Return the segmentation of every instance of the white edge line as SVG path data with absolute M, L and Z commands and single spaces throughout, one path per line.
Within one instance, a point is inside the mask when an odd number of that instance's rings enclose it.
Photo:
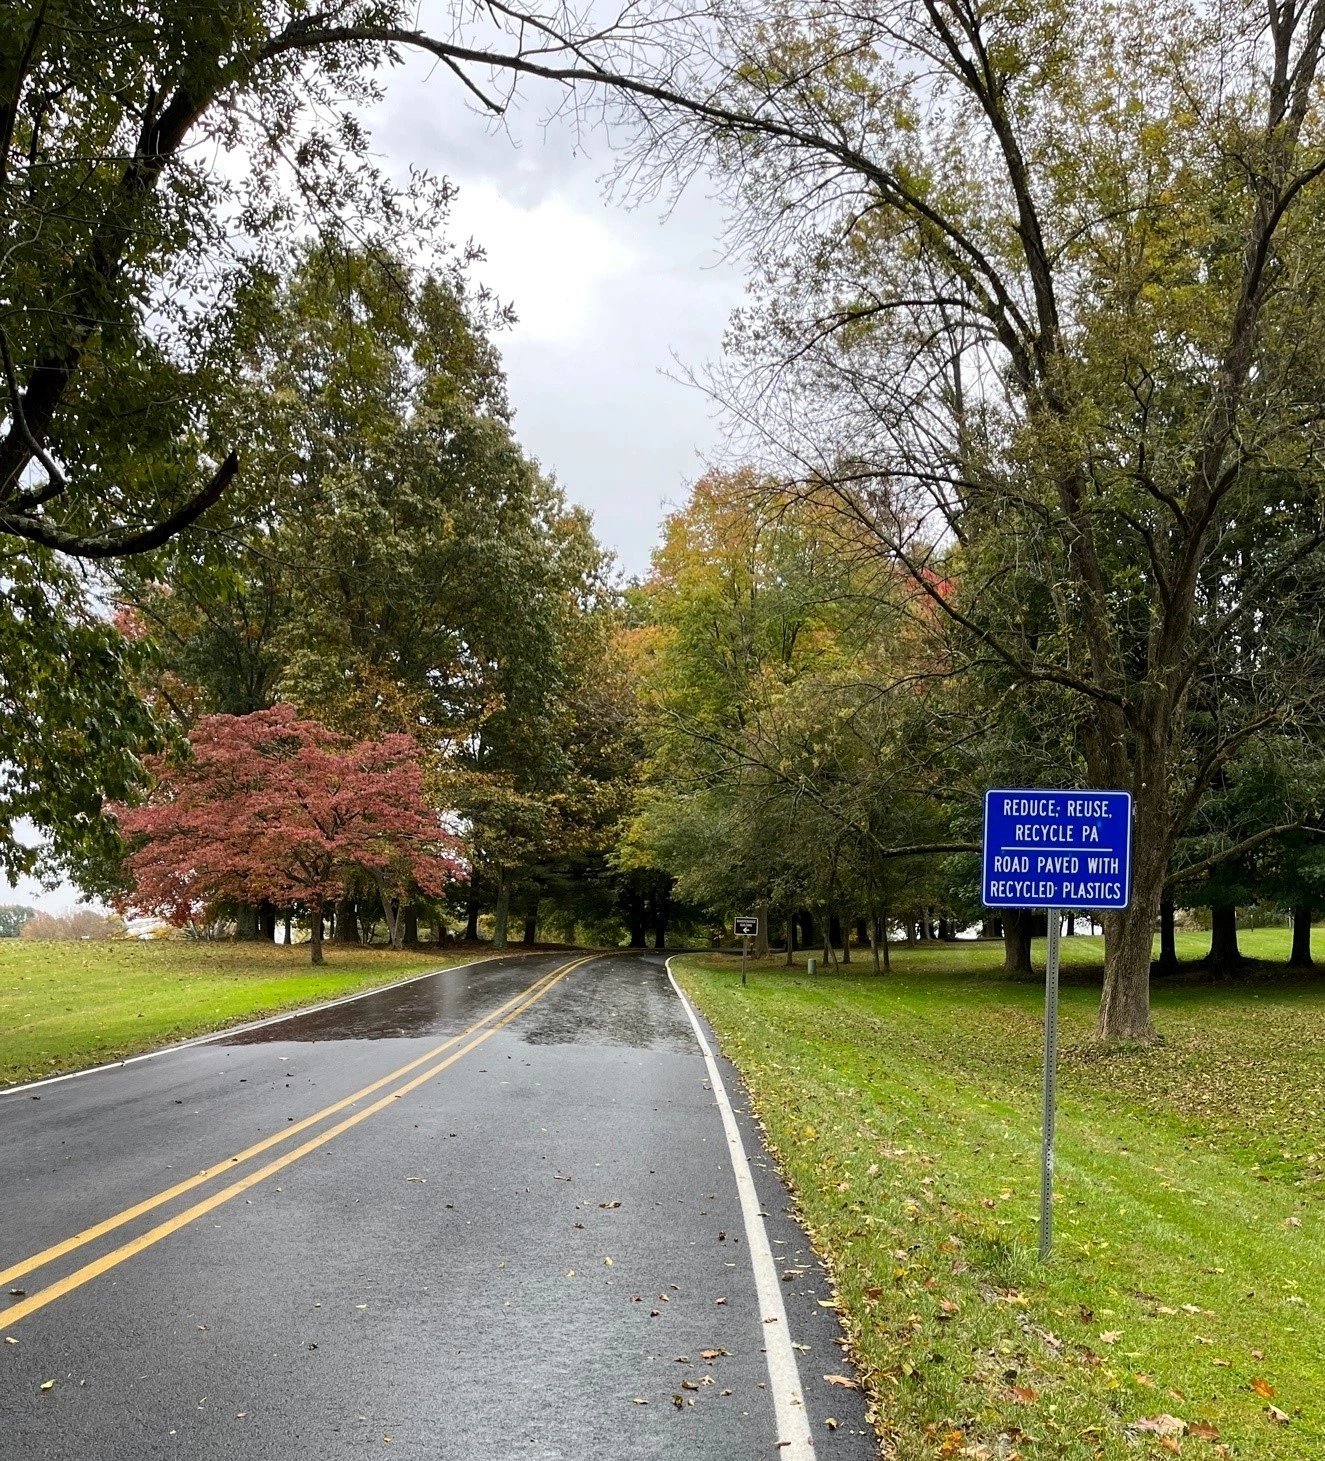
M 673 975 L 671 957 L 665 962 L 669 979 L 686 1012 L 707 1067 L 713 1092 L 722 1120 L 744 1220 L 747 1243 L 755 1279 L 769 1380 L 778 1432 L 779 1456 L 788 1461 L 813 1461 L 814 1447 L 795 1353 L 793 1349 L 782 1296 L 749 1160 L 721 1074 L 693 1007 Z
M 456 970 L 472 968 L 497 958 L 514 957 L 536 957 L 540 952 L 511 951 L 503 954 L 490 954 L 461 964 L 442 966 L 385 984 L 372 987 L 311 1006 L 303 1006 L 240 1025 L 228 1026 L 153 1050 L 119 1060 L 25 1083 L 0 1087 L 0 1098 L 111 1070 L 209 1043 L 222 1041 L 230 1036 L 249 1032 L 288 1020 L 326 1010 Z

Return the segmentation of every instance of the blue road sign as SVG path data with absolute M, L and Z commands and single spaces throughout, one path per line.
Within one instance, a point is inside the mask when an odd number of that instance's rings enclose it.
M 1129 903 L 1132 830 L 1132 797 L 1128 792 L 1088 790 L 993 789 L 986 791 L 983 852 L 983 903 L 987 907 L 1123 910 Z

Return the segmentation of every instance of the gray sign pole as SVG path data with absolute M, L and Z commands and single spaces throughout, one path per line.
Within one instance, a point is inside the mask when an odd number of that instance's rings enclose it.
M 748 936 L 743 936 L 742 943 L 742 985 L 745 986 L 747 982 L 747 961 L 749 946 L 749 940 Z
M 1051 907 L 1047 915 L 1047 954 L 1045 998 L 1041 1196 L 1039 1256 L 1041 1260 L 1048 1259 L 1052 1246 L 1052 1217 L 1055 1125 L 1060 939 L 1062 911 Z

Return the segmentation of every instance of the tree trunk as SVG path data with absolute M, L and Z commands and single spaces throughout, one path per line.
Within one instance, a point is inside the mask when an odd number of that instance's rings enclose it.
M 290 909 L 285 909 L 283 917 L 284 944 L 288 947 L 292 942 L 292 913 Z
M 1245 962 L 1238 946 L 1237 938 L 1236 909 L 1233 905 L 1219 904 L 1211 907 L 1212 923 L 1211 948 L 1206 962 L 1218 972 L 1230 972 L 1237 969 Z
M 796 938 L 796 912 L 793 906 L 788 905 L 786 916 L 786 949 L 784 963 L 786 967 L 792 967 L 794 963 L 794 954 Z
M 1032 911 L 1027 909 L 1009 909 L 1003 917 L 1005 954 L 1003 970 L 1010 973 L 1032 973 L 1031 947 Z
M 883 967 L 885 972 L 890 972 L 891 966 L 890 957 L 889 922 L 887 909 L 885 908 L 879 918 L 878 925 L 883 957 Z
M 1299 968 L 1309 968 L 1313 966 L 1313 960 L 1311 948 L 1311 934 L 1313 907 L 1310 902 L 1300 902 L 1294 905 L 1292 912 L 1292 945 L 1289 962 L 1290 967 Z
M 510 894 L 510 887 L 507 871 L 503 865 L 499 870 L 493 946 L 494 950 L 505 950 L 508 945 L 508 933 Z
M 536 900 L 531 909 L 526 911 L 523 930 L 523 944 L 531 946 L 535 944 L 537 939 L 538 919 L 538 901 Z
M 445 922 L 440 913 L 437 917 L 435 927 L 435 942 L 437 946 L 444 946 L 446 939 L 446 929 Z
M 767 958 L 770 950 L 769 918 L 770 910 L 770 903 L 768 898 L 756 900 L 756 916 L 758 920 L 758 931 L 754 942 L 753 953 L 756 958 Z
M 255 940 L 258 936 L 257 911 L 253 904 L 243 903 L 238 906 L 236 917 L 236 939 L 247 941 Z
M 310 914 L 311 932 L 310 946 L 311 950 L 311 963 L 316 966 L 324 963 L 323 943 L 324 911 L 321 901 L 316 901 L 313 906 Z
M 341 945 L 357 943 L 359 941 L 355 900 L 348 895 L 341 898 L 337 904 L 335 927 L 335 941 Z
M 840 918 L 839 925 L 841 936 L 842 958 L 841 962 L 845 966 L 850 964 L 850 918 Z
M 802 947 L 808 950 L 816 944 L 816 933 L 814 917 L 811 911 L 805 909 L 801 915 Z
M 1160 912 L 1160 953 L 1156 971 L 1159 975 L 1170 976 L 1179 972 L 1176 951 L 1175 907 L 1171 896 L 1165 895 L 1161 897 Z
M 1075 926 L 1076 918 L 1074 913 L 1069 912 L 1065 918 L 1063 932 L 1065 937 L 1075 936 L 1076 932 Z
M 480 902 L 472 893 L 467 902 L 467 916 L 465 936 L 465 940 L 472 943 L 478 941 L 478 922 L 480 914 Z
M 258 907 L 257 916 L 258 935 L 260 939 L 270 942 L 274 942 L 277 922 L 277 911 L 274 904 L 269 900 L 263 900 Z
M 418 908 L 416 904 L 407 904 L 403 911 L 403 932 L 402 943 L 404 947 L 412 949 L 419 947 L 419 931 Z
M 873 971 L 876 976 L 881 973 L 879 946 L 879 919 L 873 916 L 868 921 L 866 931 L 872 957 Z
M 380 891 L 380 897 L 387 927 L 389 946 L 398 951 L 401 947 L 401 937 L 403 921 L 403 909 L 397 901 L 390 898 L 384 886 Z

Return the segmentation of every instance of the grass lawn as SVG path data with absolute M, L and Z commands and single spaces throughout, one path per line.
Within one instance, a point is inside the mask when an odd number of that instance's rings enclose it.
M 674 966 L 746 1077 L 757 1108 L 833 1277 L 889 1456 L 901 1458 L 1186 1457 L 1323 1458 L 1325 1443 L 1325 980 L 1257 974 L 1235 983 L 1157 982 L 1153 1004 L 1164 1044 L 1153 1051 L 1099 1054 L 1088 1043 L 1097 1007 L 1100 942 L 1082 937 L 1063 941 L 1069 982 L 1063 987 L 1055 1251 L 1048 1266 L 1037 1261 L 1042 986 L 1003 978 L 999 945 L 941 945 L 895 952 L 893 973 L 875 978 L 866 961 L 826 975 L 759 964 L 742 990 L 738 960 L 695 955 Z M 1287 956 L 1287 930 L 1244 933 L 1243 951 L 1266 960 Z M 830 1373 L 832 1355 L 808 1353 L 800 1362 Z M 1203 954 L 1209 938 L 1192 935 L 1179 954 Z
M 252 1018 L 332 998 L 474 956 L 326 946 L 326 965 L 312 969 L 307 945 L 281 946 L 253 943 L 48 941 L 0 939 L 0 1086 L 109 1061 Z

